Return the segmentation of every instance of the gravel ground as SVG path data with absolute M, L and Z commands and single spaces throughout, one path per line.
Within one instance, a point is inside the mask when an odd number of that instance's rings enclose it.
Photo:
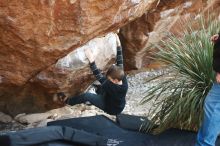
M 129 75 L 128 74 L 128 79 L 129 87 L 128 92 L 126 98 L 127 103 L 123 113 L 133 115 L 146 116 L 151 106 L 151 103 L 146 103 L 148 104 L 141 105 L 140 102 L 145 95 L 146 95 L 146 90 L 150 87 L 155 85 L 152 83 L 148 83 L 146 82 L 147 78 L 154 77 L 154 76 L 162 73 L 162 71 L 158 70 L 156 71 L 147 71 L 136 73 L 138 72 L 134 72 Z M 22 124 L 22 120 L 14 120 L 14 118 L 11 122 L 7 123 L 1 123 L 0 121 L 0 131 L 3 132 L 12 131 L 16 131 L 22 129 L 28 128 L 45 126 L 47 122 L 47 121 L 51 121 L 53 120 L 69 118 L 76 117 L 81 117 L 97 115 L 103 114 L 108 117 L 114 120 L 116 116 L 110 116 L 93 106 L 88 106 L 84 104 L 80 104 L 82 105 L 71 106 L 73 107 L 67 107 L 72 110 L 71 114 L 62 115 L 61 113 L 58 117 L 56 113 L 52 117 L 44 118 L 36 122 L 30 123 L 27 122 Z

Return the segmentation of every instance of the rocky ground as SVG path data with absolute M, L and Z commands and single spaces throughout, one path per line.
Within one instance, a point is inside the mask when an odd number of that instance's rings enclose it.
M 73 106 L 66 106 L 62 108 L 49 111 L 45 113 L 30 114 L 26 115 L 27 114 L 23 114 L 17 115 L 13 120 L 10 116 L 3 114 L 5 113 L 0 113 L 0 131 L 3 132 L 11 131 L 15 131 L 28 128 L 45 126 L 48 121 L 53 121 L 53 120 L 69 118 L 74 117 L 81 117 L 97 115 L 104 115 L 114 120 L 116 116 L 110 116 L 106 114 L 102 111 L 93 106 L 90 106 L 83 104 L 79 105 Z M 142 105 L 140 103 L 141 100 L 146 94 L 147 89 L 153 85 L 152 83 L 148 83 L 145 81 L 149 78 L 162 73 L 161 71 L 143 71 L 138 73 L 136 72 L 130 73 L 128 76 L 129 89 L 126 97 L 127 103 L 123 113 L 133 115 L 147 116 L 147 114 L 151 104 L 149 103 Z

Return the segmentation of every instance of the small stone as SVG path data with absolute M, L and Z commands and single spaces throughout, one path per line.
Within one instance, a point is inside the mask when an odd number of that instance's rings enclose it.
M 13 122 L 11 121 L 13 120 L 11 116 L 8 115 L 1 112 L 0 113 L 0 122 L 7 123 Z

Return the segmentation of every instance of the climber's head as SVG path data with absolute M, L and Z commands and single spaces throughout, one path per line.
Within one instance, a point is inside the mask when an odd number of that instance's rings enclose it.
M 111 81 L 114 83 L 116 83 L 116 84 L 122 80 L 124 76 L 124 72 L 122 68 L 118 66 L 114 65 L 112 65 L 108 70 L 106 74 L 106 77 Z

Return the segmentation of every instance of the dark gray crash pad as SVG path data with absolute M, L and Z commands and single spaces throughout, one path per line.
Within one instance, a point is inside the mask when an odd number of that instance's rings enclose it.
M 131 131 L 124 128 L 121 128 L 118 124 L 103 116 L 95 116 L 91 117 L 87 117 L 70 119 L 65 120 L 55 121 L 48 123 L 48 126 L 55 125 L 59 125 L 71 127 L 75 129 L 84 130 L 90 133 L 96 134 L 97 135 L 101 135 L 106 137 L 113 142 L 114 142 L 115 139 L 115 146 L 133 146 L 131 145 L 140 146 L 194 146 L 196 138 L 196 133 L 188 131 L 181 130 L 175 129 L 170 129 L 162 133 L 163 134 L 155 135 L 142 133 L 138 131 Z M 138 120 L 137 116 L 131 116 L 127 115 L 125 116 L 121 116 L 118 122 L 122 122 L 120 123 L 128 126 L 130 124 L 126 124 L 126 121 L 130 120 L 129 121 L 128 123 L 133 123 L 131 124 L 135 127 L 134 122 L 135 124 L 135 121 L 131 122 L 133 120 Z M 220 145 L 220 141 L 218 138 L 216 145 Z M 137 122 L 138 125 L 141 122 Z
M 170 129 L 166 131 L 161 134 L 157 135 L 148 134 L 139 132 L 138 130 L 142 120 L 141 117 L 126 115 L 121 115 L 117 117 L 117 123 L 111 120 L 104 116 L 97 116 L 77 118 L 55 121 L 48 123 L 47 127 L 38 128 L 25 130 L 16 132 L 12 134 L 8 134 L 11 140 L 15 141 L 17 138 L 21 142 L 26 143 L 25 146 L 27 146 L 27 143 L 37 143 L 38 144 L 34 146 L 81 146 L 85 145 L 110 146 L 194 146 L 196 138 L 196 133 L 188 131 L 181 130 L 175 129 Z M 217 146 L 220 145 L 220 140 L 218 139 L 216 143 Z M 0 144 L 1 142 L 1 138 L 6 139 L 0 135 Z M 60 133 L 64 136 L 60 138 Z M 24 139 L 28 137 L 31 139 Z M 48 138 L 52 140 L 50 142 Z M 70 139 L 72 141 L 66 141 Z M 17 144 L 12 146 L 18 146 Z M 33 136 L 28 136 L 31 134 Z

